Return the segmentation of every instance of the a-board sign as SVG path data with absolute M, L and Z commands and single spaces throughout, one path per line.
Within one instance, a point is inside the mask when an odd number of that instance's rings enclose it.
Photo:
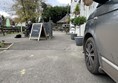
M 50 38 L 52 38 L 53 35 L 52 28 L 53 27 L 51 21 L 47 22 L 44 22 L 43 25 L 44 29 L 45 28 L 47 36 Z
M 48 36 L 49 34 L 49 26 L 48 28 L 49 23 L 48 22 L 44 22 L 43 25 L 44 29 L 45 27 L 46 33 Z
M 43 32 L 43 36 L 45 36 L 46 38 L 46 33 L 44 28 L 43 27 L 43 23 L 33 23 L 30 35 L 30 38 L 28 39 L 38 39 L 39 40 Z

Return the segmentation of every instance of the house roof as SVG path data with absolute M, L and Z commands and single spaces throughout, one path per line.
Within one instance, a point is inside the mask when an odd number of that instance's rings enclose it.
M 62 19 L 57 22 L 58 23 L 66 23 L 68 21 L 69 15 L 67 13 Z

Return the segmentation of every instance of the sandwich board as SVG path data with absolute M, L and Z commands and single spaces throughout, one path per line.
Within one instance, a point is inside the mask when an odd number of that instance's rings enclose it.
M 39 41 L 41 37 L 45 37 L 47 39 L 45 28 L 43 27 L 43 23 L 33 23 L 30 35 L 29 39 L 37 39 Z

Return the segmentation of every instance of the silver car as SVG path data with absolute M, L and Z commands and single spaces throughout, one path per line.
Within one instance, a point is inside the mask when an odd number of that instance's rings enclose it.
M 91 14 L 87 22 L 85 29 L 85 31 L 83 43 L 83 47 L 85 56 L 85 60 L 87 68 L 90 72 L 94 74 L 98 74 L 102 72 L 102 70 L 106 73 L 118 83 L 118 0 L 94 0 L 100 4 L 97 8 L 95 12 Z

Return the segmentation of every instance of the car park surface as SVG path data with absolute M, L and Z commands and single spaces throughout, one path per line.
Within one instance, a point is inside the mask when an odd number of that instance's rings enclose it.
M 15 40 L 14 35 L 7 36 L 4 38 L 5 37 L 0 37 L 1 38 L 6 40 L 6 42 L 14 42 L 14 44 L 9 50 L 5 51 L 2 53 L 0 53 L 0 83 L 115 83 L 109 76 L 105 75 L 93 75 L 86 69 L 84 57 L 82 47 L 80 47 L 76 46 L 75 41 L 71 40 L 70 35 L 67 35 L 63 32 L 56 32 L 58 31 L 54 32 L 54 38 L 52 39 L 36 41 L 37 40 L 30 40 L 27 38 L 16 39 Z

